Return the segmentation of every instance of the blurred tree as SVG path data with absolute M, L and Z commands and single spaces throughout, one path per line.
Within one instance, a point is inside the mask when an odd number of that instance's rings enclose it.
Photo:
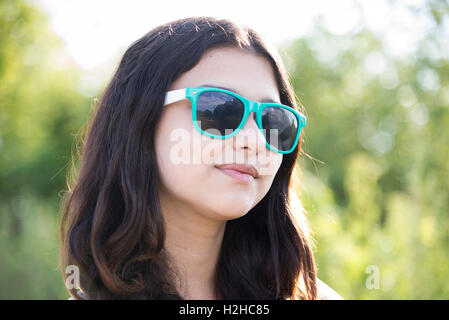
M 59 201 L 58 192 L 65 188 L 66 172 L 65 168 L 70 161 L 70 155 L 74 137 L 84 121 L 89 111 L 89 99 L 79 94 L 77 90 L 80 76 L 80 71 L 63 54 L 61 41 L 49 30 L 46 18 L 41 12 L 26 1 L 2 0 L 0 4 L 0 270 L 0 298 L 54 298 L 62 294 L 64 290 L 57 264 L 57 242 L 56 223 Z
M 295 90 L 307 111 L 308 123 L 306 130 L 305 150 L 311 157 L 324 161 L 324 166 L 312 161 L 303 163 L 305 168 L 302 186 L 303 201 L 310 214 L 311 224 L 318 244 L 316 253 L 319 267 L 319 275 L 346 298 L 397 298 L 401 299 L 426 298 L 448 298 L 449 286 L 444 284 L 449 274 L 449 232 L 449 79 L 448 48 L 444 30 L 449 22 L 447 2 L 430 1 L 419 11 L 436 20 L 434 29 L 420 42 L 417 51 L 400 60 L 388 55 L 381 40 L 365 29 L 353 34 L 335 36 L 320 28 L 306 38 L 296 40 L 289 47 L 283 48 L 282 55 L 287 64 Z M 371 290 L 366 286 L 367 268 L 372 265 L 379 267 L 381 281 L 379 290 Z

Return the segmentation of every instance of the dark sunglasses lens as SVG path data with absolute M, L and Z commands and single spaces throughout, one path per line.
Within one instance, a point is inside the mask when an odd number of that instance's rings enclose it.
M 298 120 L 294 113 L 286 109 L 278 107 L 265 107 L 262 111 L 262 127 L 267 143 L 278 150 L 283 151 L 287 151 L 291 149 L 295 142 L 298 131 Z
M 196 114 L 199 127 L 204 131 L 208 131 L 209 133 L 222 136 L 231 134 L 239 126 L 242 121 L 244 113 L 244 105 L 240 100 L 228 94 L 220 92 L 206 92 L 201 93 L 198 97 L 197 104 Z

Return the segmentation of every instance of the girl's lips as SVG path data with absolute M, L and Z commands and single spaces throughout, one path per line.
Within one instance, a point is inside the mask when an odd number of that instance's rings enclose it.
M 239 170 L 229 169 L 228 169 L 217 167 L 221 172 L 227 175 L 235 180 L 240 183 L 249 185 L 250 184 L 253 182 L 254 178 L 252 175 L 238 171 Z

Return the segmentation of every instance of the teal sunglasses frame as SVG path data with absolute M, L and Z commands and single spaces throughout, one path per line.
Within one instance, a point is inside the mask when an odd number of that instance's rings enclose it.
M 301 113 L 288 106 L 285 105 L 268 102 L 261 103 L 247 99 L 233 92 L 223 89 L 211 87 L 190 87 L 166 92 L 164 106 L 187 98 L 191 101 L 192 117 L 193 123 L 196 130 L 205 135 L 213 138 L 224 139 L 229 138 L 237 134 L 244 126 L 251 112 L 256 113 L 256 123 L 265 140 L 267 149 L 283 154 L 287 154 L 292 152 L 296 148 L 302 128 L 306 126 L 306 117 Z M 244 114 L 238 127 L 229 135 L 214 135 L 203 130 L 198 126 L 196 113 L 198 97 L 202 92 L 219 92 L 228 94 L 240 100 L 244 106 Z M 293 113 L 297 117 L 298 128 L 294 143 L 290 149 L 286 151 L 279 150 L 269 144 L 265 138 L 262 126 L 262 110 L 267 107 L 277 107 L 285 109 Z

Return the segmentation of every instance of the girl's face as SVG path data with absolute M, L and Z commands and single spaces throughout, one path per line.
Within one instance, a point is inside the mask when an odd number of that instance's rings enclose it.
M 234 136 L 226 139 L 215 139 L 201 134 L 193 126 L 190 100 L 186 99 L 165 106 L 156 130 L 155 144 L 158 166 L 161 178 L 160 196 L 181 207 L 187 206 L 202 215 L 219 220 L 229 220 L 241 217 L 254 207 L 267 193 L 282 162 L 282 154 L 271 151 L 266 147 L 264 138 L 251 114 L 248 118 L 243 129 Z M 183 74 L 167 90 L 204 86 L 216 86 L 226 88 L 248 99 L 260 102 L 264 99 L 270 99 L 280 104 L 280 97 L 273 70 L 269 62 L 263 57 L 234 48 L 215 48 L 207 51 L 196 66 Z M 232 177 L 232 172 L 218 168 L 221 164 L 252 164 L 260 175 L 253 179 L 248 176 L 243 176 L 246 182 Z

